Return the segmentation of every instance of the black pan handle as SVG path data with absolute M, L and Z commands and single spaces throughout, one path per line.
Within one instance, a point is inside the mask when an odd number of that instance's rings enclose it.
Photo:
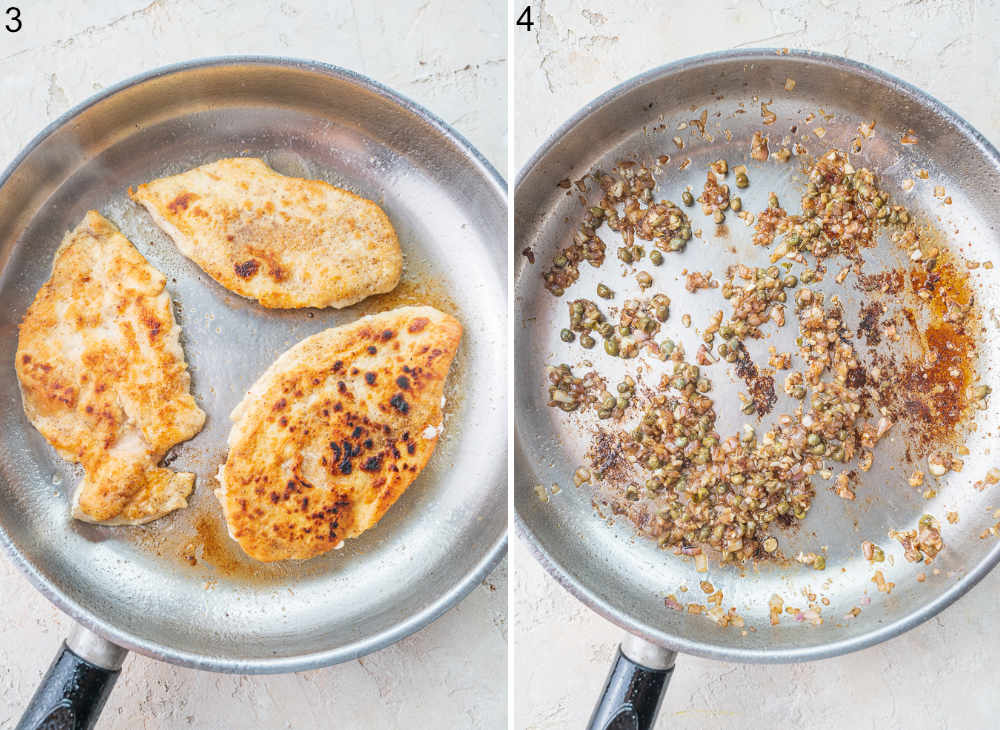
M 587 726 L 588 730 L 652 730 L 664 693 L 674 669 L 675 653 L 629 634 L 621 644 L 601 696 Z
M 81 627 L 77 626 L 65 642 L 41 682 L 15 730 L 92 730 L 119 675 L 126 650 Z

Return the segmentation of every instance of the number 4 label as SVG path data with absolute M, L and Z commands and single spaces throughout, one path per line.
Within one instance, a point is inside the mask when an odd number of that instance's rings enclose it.
M 530 32 L 534 24 L 531 18 L 531 6 L 527 5 L 524 9 L 516 21 L 516 25 L 523 27 Z

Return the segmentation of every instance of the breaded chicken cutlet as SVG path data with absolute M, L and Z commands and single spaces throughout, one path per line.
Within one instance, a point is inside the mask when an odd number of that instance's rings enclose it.
M 322 181 L 283 176 L 256 158 L 220 159 L 183 173 L 149 182 L 130 192 L 131 198 L 144 206 L 157 224 L 172 238 L 178 249 L 227 289 L 270 308 L 345 307 L 378 293 L 388 292 L 397 286 L 402 270 L 402 256 L 394 227 L 377 204 Z
M 410 485 L 426 465 L 436 445 L 442 422 L 442 403 L 445 380 L 463 330 L 458 320 L 431 307 L 402 307 L 312 335 L 290 348 L 261 376 L 233 412 L 228 457 L 220 469 L 218 490 L 229 532 L 249 556 L 264 562 L 319 556 L 373 526 Z
M 77 519 L 108 524 L 140 524 L 185 506 L 196 476 L 157 466 L 170 447 L 199 433 L 206 417 L 189 392 L 190 379 L 164 276 L 152 267 L 117 228 L 95 211 L 89 211 L 80 225 L 68 234 L 55 254 L 51 276 L 37 293 L 20 326 L 15 365 L 27 417 L 63 458 L 83 465 L 86 474 L 74 493 L 72 511 Z

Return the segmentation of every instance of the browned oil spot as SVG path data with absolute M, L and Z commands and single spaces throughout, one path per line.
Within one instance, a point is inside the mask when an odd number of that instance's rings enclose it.
M 897 418 L 904 421 L 910 445 L 917 457 L 923 457 L 930 451 L 956 438 L 973 410 L 967 392 L 974 379 L 978 350 L 974 333 L 978 330 L 979 317 L 968 277 L 942 256 L 932 272 L 918 266 L 906 273 L 913 293 L 907 295 L 908 300 L 922 290 L 929 293 L 929 297 L 904 307 L 902 311 L 917 345 L 916 354 L 888 363 L 887 372 L 893 387 L 884 389 L 884 399 Z M 949 300 L 955 305 L 971 308 L 969 314 L 958 321 L 948 321 Z
M 246 571 L 246 562 L 249 558 L 240 559 L 235 551 L 239 549 L 226 533 L 224 528 L 219 521 L 206 515 L 198 518 L 195 524 L 195 534 L 182 549 L 181 554 L 186 561 L 193 565 L 197 564 L 198 560 L 208 564 L 227 576 L 232 576 Z

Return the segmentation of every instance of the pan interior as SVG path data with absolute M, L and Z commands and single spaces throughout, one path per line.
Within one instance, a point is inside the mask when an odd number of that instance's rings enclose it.
M 547 406 L 546 366 L 567 362 L 578 375 L 588 371 L 587 358 L 612 386 L 625 371 L 596 348 L 590 352 L 560 341 L 559 332 L 568 322 L 567 302 L 580 297 L 593 299 L 598 281 L 633 297 L 639 290 L 614 256 L 621 237 L 602 227 L 608 257 L 599 271 L 582 263 L 580 279 L 558 300 L 543 289 L 541 275 L 559 249 L 568 245 L 582 214 L 575 187 L 568 192 L 557 184 L 563 179 L 577 180 L 595 168 L 609 170 L 622 158 L 651 162 L 663 154 L 672 159 L 657 176 L 656 198 L 678 201 L 688 185 L 698 196 L 709 164 L 720 158 L 749 167 L 750 188 L 740 191 L 746 210 L 762 211 L 772 190 L 790 212 L 797 212 L 804 183 L 797 161 L 756 163 L 749 158 L 750 138 L 757 129 L 770 137 L 772 154 L 789 135 L 817 156 L 830 148 L 848 149 L 861 123 L 876 121 L 876 134 L 851 161 L 874 170 L 890 195 L 944 233 L 968 260 L 1000 262 L 995 197 L 1000 187 L 1000 167 L 993 149 L 947 110 L 913 90 L 870 69 L 828 57 L 763 51 L 725 54 L 684 62 L 643 76 L 598 100 L 567 126 L 526 166 L 516 192 L 516 253 L 530 247 L 536 262 L 517 254 L 515 300 L 517 426 L 515 505 L 520 525 L 546 567 L 571 590 L 609 618 L 657 642 L 702 655 L 758 662 L 825 657 L 869 644 L 910 627 L 953 600 L 1000 557 L 994 535 L 980 536 L 998 521 L 996 487 L 972 488 L 996 462 L 990 454 L 998 413 L 996 397 L 972 426 L 964 469 L 941 480 L 937 497 L 927 500 L 906 482 L 913 469 L 927 466 L 902 461 L 903 441 L 896 436 L 876 449 L 875 467 L 861 478 L 855 502 L 845 502 L 829 490 L 830 482 L 817 478 L 814 504 L 797 532 L 776 531 L 786 555 L 826 549 L 826 569 L 822 572 L 799 566 L 720 567 L 711 563 L 707 574 L 696 572 L 692 561 L 658 549 L 654 541 L 637 536 L 627 519 L 604 520 L 594 512 L 591 487 L 573 487 L 573 470 L 584 463 L 591 436 L 584 422 Z M 697 206 L 689 209 L 693 228 L 706 231 L 680 255 L 668 254 L 662 267 L 643 266 L 672 301 L 670 318 L 661 333 L 682 342 L 691 362 L 710 313 L 725 308 L 719 289 L 686 293 L 681 270 L 712 270 L 718 279 L 736 259 L 753 266 L 769 266 L 767 252 L 751 245 L 752 229 L 729 213 L 727 239 L 715 238 L 711 221 Z M 983 382 L 998 388 L 997 274 L 981 267 L 968 273 L 983 315 L 978 369 Z M 946 547 L 931 566 L 909 563 L 887 530 L 912 528 L 925 511 L 939 518 Z M 737 433 L 742 421 L 737 394 L 746 388 L 724 362 L 708 369 L 717 406 L 721 434 Z M 681 604 L 706 602 L 698 584 L 706 580 L 724 593 L 723 608 L 735 607 L 746 627 L 720 627 L 707 617 L 666 609 L 663 599 L 672 593 Z M 787 606 L 802 608 L 826 596 L 821 626 L 783 614 L 779 626 L 770 626 L 768 601 L 776 593 Z M 865 251 L 866 273 L 901 265 L 900 253 L 885 245 Z M 795 352 L 795 318 L 753 355 L 758 363 L 768 344 Z M 861 294 L 850 286 L 830 288 L 844 298 L 849 326 L 856 327 Z M 863 559 L 859 545 L 866 539 L 883 545 L 888 560 L 875 566 Z M 895 587 L 889 595 L 879 591 L 872 579 L 877 568 Z M 709 142 L 690 123 L 706 110 Z M 768 102 L 778 121 L 765 127 L 760 102 Z M 920 141 L 914 145 L 899 144 L 907 129 Z M 830 281 L 843 263 L 827 261 Z M 685 311 L 695 320 L 690 330 L 680 324 Z M 943 186 L 951 204 L 935 196 L 935 186 Z M 948 511 L 959 513 L 956 525 L 944 520 Z M 902 188 L 907 178 L 918 180 L 911 192 Z M 549 492 L 546 502 L 538 498 L 537 484 Z M 681 136 L 683 151 L 672 141 Z
M 183 68 L 125 87 L 85 108 L 49 134 L 21 160 L 0 191 L 0 349 L 7 363 L 0 371 L 0 528 L 37 584 L 79 618 L 116 640 L 160 658 L 230 671 L 295 669 L 349 658 L 383 646 L 434 617 L 465 591 L 501 552 L 505 533 L 505 195 L 489 168 L 433 121 L 348 75 L 299 65 L 256 61 Z M 409 303 L 428 303 L 458 316 L 466 333 L 448 381 L 445 432 L 427 469 L 377 526 L 338 550 L 310 561 L 256 565 L 228 538 L 213 490 L 217 468 L 225 456 L 230 410 L 281 351 L 314 332 Z M 12 365 L 18 323 L 50 269 L 53 254 L 63 235 L 92 207 L 110 218 L 154 266 L 167 275 L 197 400 L 209 417 L 202 433 L 172 451 L 172 467 L 198 474 L 191 506 L 144 527 L 107 529 L 70 520 L 67 499 L 81 472 L 59 458 L 25 418 Z M 226 156 L 260 156 L 284 174 L 323 179 L 380 203 L 397 229 L 405 258 L 403 281 L 396 290 L 344 310 L 270 311 L 222 289 L 179 251 L 126 194 L 127 187 Z

